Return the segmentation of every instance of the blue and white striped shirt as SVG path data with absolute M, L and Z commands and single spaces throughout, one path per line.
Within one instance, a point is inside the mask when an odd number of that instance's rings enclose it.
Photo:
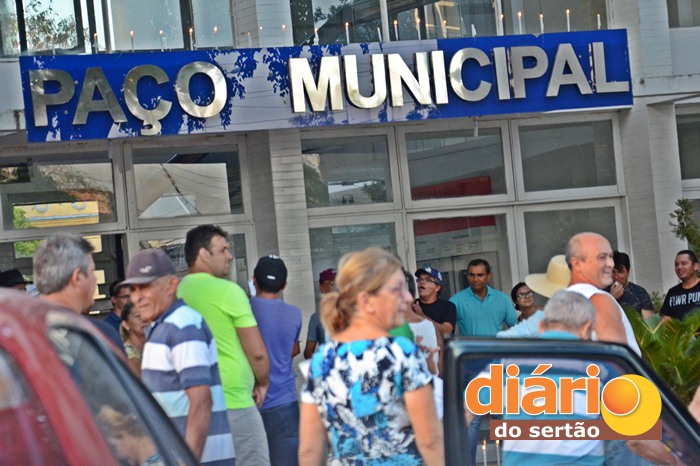
M 151 326 L 147 331 L 147 340 L 143 351 L 142 368 L 142 380 L 184 437 L 186 432 L 189 401 L 185 389 L 196 386 L 209 384 L 213 401 L 210 429 L 201 460 L 204 465 L 231 465 L 235 456 L 233 440 L 228 423 L 225 402 L 218 367 L 218 358 L 215 340 L 209 328 L 201 315 L 188 306 L 181 300 L 176 300 Z

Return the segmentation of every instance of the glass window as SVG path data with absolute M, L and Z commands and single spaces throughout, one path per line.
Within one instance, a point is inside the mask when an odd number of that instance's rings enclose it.
M 505 289 L 510 286 L 511 277 L 507 227 L 505 215 L 486 215 L 469 217 L 437 218 L 413 221 L 416 261 L 418 267 L 429 265 L 437 269 L 442 273 L 444 282 L 441 297 L 446 299 L 457 292 L 468 287 L 467 276 L 467 265 L 471 260 L 479 258 L 487 260 L 491 266 L 493 275 L 490 285 L 497 289 Z
M 589 0 L 583 2 L 579 0 L 539 0 L 535 2 L 524 2 L 520 0 L 503 0 L 503 21 L 505 34 L 539 34 L 541 30 L 540 15 L 541 14 L 545 32 L 582 31 L 600 29 L 607 29 L 606 0 Z
M 359 138 L 338 138 L 302 140 L 303 164 L 307 203 L 307 207 L 315 207 L 392 202 L 392 191 L 387 141 L 385 136 L 370 136 Z
M 23 5 L 25 28 L 20 34 L 26 34 L 27 49 L 31 52 L 51 52 L 57 49 L 79 53 L 84 51 L 84 44 L 83 27 L 88 26 L 83 24 L 83 20 L 81 8 L 81 3 L 73 0 L 51 0 L 47 1 L 33 0 L 24 0 Z
M 446 446 L 453 461 L 466 461 L 470 441 L 468 436 L 478 432 L 477 442 L 479 446 L 475 464 L 493 464 L 500 463 L 498 448 L 490 434 L 490 429 L 503 425 L 503 421 L 526 419 L 543 424 L 548 415 L 526 416 L 520 408 L 517 414 L 505 414 L 495 417 L 486 416 L 473 418 L 461 410 L 465 408 L 465 389 L 477 377 L 490 377 L 493 371 L 497 375 L 499 369 L 491 364 L 514 365 L 520 369 L 519 383 L 507 386 L 503 391 L 513 388 L 516 400 L 526 392 L 524 388 L 525 378 L 537 367 L 552 367 L 543 375 L 557 381 L 563 374 L 575 379 L 588 377 L 587 368 L 592 364 L 600 369 L 598 389 L 602 390 L 611 380 L 626 374 L 646 374 L 626 361 L 604 354 L 589 356 L 583 354 L 571 354 L 580 343 L 573 341 L 534 340 L 528 343 L 511 341 L 507 346 L 495 340 L 479 347 L 468 345 L 453 359 L 450 367 L 445 367 L 446 377 L 445 394 L 457 395 L 445 400 L 446 423 L 455 428 L 450 432 L 446 432 Z M 661 385 L 661 420 L 662 437 L 657 450 L 665 454 L 672 453 L 678 463 L 695 464 L 700 460 L 696 439 L 689 424 L 680 422 L 678 415 L 668 404 L 668 388 Z M 524 448 L 523 464 L 536 463 L 541 460 L 538 454 L 549 450 L 557 441 L 533 441 L 538 447 L 537 452 Z M 584 410 L 585 402 L 574 403 L 572 418 L 578 419 L 595 418 L 600 419 L 600 414 L 587 414 Z M 631 450 L 624 453 L 627 464 L 648 463 Z M 483 403 L 491 400 L 488 395 L 491 390 L 481 390 L 480 398 Z M 580 391 L 580 397 L 600 397 L 599 393 Z M 567 419 L 567 415 L 557 415 L 556 419 L 560 422 Z M 652 452 L 655 448 L 644 448 L 636 450 Z M 654 441 L 647 441 L 646 447 L 654 447 Z M 560 352 L 551 352 L 555 347 L 560 348 Z M 575 462 L 573 455 L 569 463 Z M 467 424 L 473 419 L 473 425 Z M 512 448 L 518 447 L 511 443 Z
M 320 228 L 311 228 L 309 232 L 310 241 L 313 276 L 317 278 L 320 272 L 329 268 L 337 268 L 339 259 L 346 253 L 353 251 L 359 251 L 371 246 L 378 246 L 394 253 L 397 253 L 395 228 L 393 223 L 379 223 L 373 224 L 339 226 Z M 317 299 L 320 296 L 317 288 Z
M 475 196 L 506 193 L 506 187 L 503 148 L 500 129 L 482 129 L 476 138 L 471 132 L 457 131 L 426 133 L 415 133 L 406 135 L 406 144 L 411 190 L 411 196 L 413 200 Z
M 326 44 L 333 43 L 364 42 L 376 42 L 378 38 L 378 28 L 381 28 L 379 0 L 367 0 L 355 2 L 348 2 L 344 0 L 330 1 L 290 0 L 295 44 L 310 43 Z
M 19 37 L 17 33 L 17 16 L 15 8 L 15 2 L 12 0 L 0 0 L 0 53 L 4 56 L 15 56 L 20 54 L 20 48 Z
M 140 386 L 136 385 L 127 372 L 126 368 L 121 367 L 122 373 L 118 375 L 116 371 L 116 361 L 108 362 L 106 355 L 99 349 L 90 336 L 79 331 L 66 328 L 51 328 L 48 332 L 48 336 L 56 352 L 74 380 L 114 456 L 126 464 L 138 464 L 157 455 L 166 463 L 165 459 L 170 458 L 185 465 L 190 457 L 189 452 L 185 451 L 182 440 L 170 435 L 175 433 L 174 428 L 162 425 L 165 419 L 156 411 L 152 397 L 147 397 Z M 166 439 L 168 452 L 159 451 L 157 438 Z M 149 423 L 143 420 L 148 415 Z M 152 431 L 149 425 L 154 426 Z
M 520 148 L 522 156 L 524 185 L 526 192 L 606 186 L 616 185 L 616 172 L 612 124 L 610 120 L 602 121 L 532 126 L 523 126 L 519 127 Z
M 164 250 L 168 255 L 175 266 L 178 276 L 182 277 L 188 273 L 188 269 L 184 252 L 185 238 L 179 238 L 175 239 L 146 240 L 138 242 L 141 250 L 146 249 L 159 248 Z M 246 243 L 244 234 L 233 234 L 228 236 L 228 240 L 232 243 L 232 247 L 231 252 L 234 256 L 234 262 L 232 268 L 233 279 L 243 288 L 247 291 L 247 282 L 249 275 L 246 257 Z
M 0 196 L 5 229 L 12 230 L 97 224 L 116 222 L 116 216 L 112 165 L 106 153 L 83 154 L 79 160 L 69 154 L 53 156 L 51 161 L 27 161 L 0 166 Z M 52 161 L 62 159 L 60 164 Z
M 233 45 L 233 35 L 231 13 L 229 0 L 194 0 L 192 3 L 194 18 L 194 36 L 195 47 L 200 48 L 206 48 L 227 47 Z
M 536 212 L 525 212 L 524 217 L 528 258 L 528 270 L 532 273 L 544 273 L 552 256 L 565 253 L 567 241 L 577 233 L 587 231 L 597 232 L 609 240 L 614 250 L 617 248 L 617 238 L 614 206 L 602 208 L 577 208 Z
M 182 19 L 179 0 L 159 0 L 155 1 L 127 0 L 109 1 L 111 12 L 115 45 L 115 50 L 131 50 L 130 32 L 133 31 L 134 48 L 138 50 L 176 49 L 184 48 Z
M 121 235 L 83 235 L 84 239 L 88 241 L 94 248 L 92 255 L 95 263 L 95 275 L 98 283 L 94 293 L 95 302 L 90 308 L 89 314 L 93 315 L 111 311 L 112 304 L 109 298 L 108 287 L 114 280 L 123 280 L 123 275 L 120 275 L 117 263 L 121 263 L 122 252 Z M 43 239 L 28 240 L 0 243 L 0 270 L 18 269 L 29 283 L 25 284 L 27 293 L 32 294 L 38 293 L 33 282 L 32 258 L 37 247 Z
M 136 186 L 137 208 L 138 218 L 142 220 L 222 214 L 235 214 L 243 212 L 240 166 L 237 149 L 227 151 L 188 153 L 178 153 L 176 149 L 147 149 L 134 151 L 134 174 Z
M 668 9 L 669 27 L 674 28 L 679 28 L 699 26 L 700 24 L 700 0 L 666 0 Z
M 700 178 L 700 114 L 692 115 L 679 115 L 676 117 L 682 180 Z

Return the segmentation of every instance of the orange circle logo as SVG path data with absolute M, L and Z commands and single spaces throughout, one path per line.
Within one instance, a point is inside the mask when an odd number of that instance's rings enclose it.
M 616 378 L 610 381 L 604 386 L 601 397 L 601 414 L 606 423 L 613 431 L 626 436 L 634 436 L 643 434 L 652 428 L 660 417 L 661 409 L 661 399 L 657 388 L 647 379 L 638 375 L 628 374 Z

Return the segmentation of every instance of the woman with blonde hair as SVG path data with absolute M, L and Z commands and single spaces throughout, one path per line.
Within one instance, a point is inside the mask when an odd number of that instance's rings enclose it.
M 340 261 L 336 278 L 337 291 L 325 294 L 321 304 L 321 320 L 332 339 L 320 347 L 312 357 L 308 380 L 301 397 L 299 464 L 315 466 L 325 464 L 324 447 L 326 435 L 331 447 L 332 465 L 346 465 L 362 463 L 444 465 L 443 430 L 434 405 L 430 374 L 420 350 L 408 339 L 401 337 L 391 338 L 388 333 L 391 328 L 401 325 L 412 298 L 408 291 L 400 261 L 396 257 L 380 248 L 369 248 L 362 251 L 346 254 Z

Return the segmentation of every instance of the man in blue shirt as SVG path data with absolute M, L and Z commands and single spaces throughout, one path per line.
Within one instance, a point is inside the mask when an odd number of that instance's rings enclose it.
M 251 299 L 251 307 L 257 322 L 270 359 L 270 386 L 260 411 L 267 435 L 270 461 L 272 465 L 294 466 L 298 464 L 297 453 L 299 442 L 299 406 L 297 401 L 295 377 L 291 359 L 300 352 L 299 339 L 302 322 L 300 309 L 284 302 L 281 298 L 281 294 L 287 283 L 287 269 L 283 261 L 277 256 L 266 256 L 260 258 L 254 270 L 254 281 L 256 296 Z
M 462 336 L 470 336 L 492 337 L 503 328 L 504 323 L 509 327 L 517 324 L 517 314 L 509 297 L 504 293 L 489 287 L 488 283 L 492 276 L 490 264 L 485 259 L 474 259 L 468 264 L 467 273 L 469 288 L 463 290 L 449 299 L 457 307 L 457 326 Z

